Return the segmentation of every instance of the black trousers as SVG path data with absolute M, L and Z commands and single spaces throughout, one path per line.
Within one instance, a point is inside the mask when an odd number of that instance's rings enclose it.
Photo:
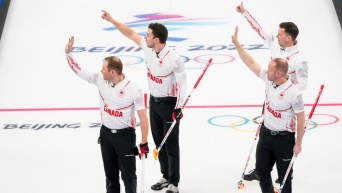
M 101 150 L 104 167 L 106 178 L 106 193 L 120 193 L 119 172 L 121 172 L 121 177 L 124 183 L 126 193 L 136 193 L 137 191 L 136 161 L 134 155 L 133 150 L 136 144 L 136 135 L 134 129 L 127 130 L 117 133 L 113 133 L 109 132 L 107 128 L 102 125 L 100 133 L 100 138 Z
M 158 154 L 158 158 L 160 165 L 161 173 L 163 174 L 163 178 L 167 179 L 171 183 L 177 186 L 180 180 L 180 163 L 179 140 L 179 122 L 174 127 L 163 146 L 160 150 Z M 158 148 L 171 125 L 173 121 L 172 118 L 172 113 L 176 103 L 177 98 L 173 97 L 168 97 L 155 99 L 150 97 L 150 123 L 152 134 L 156 147 Z
M 295 144 L 295 133 L 289 133 L 285 135 L 276 135 L 269 133 L 266 129 L 264 125 L 260 130 L 259 141 L 257 146 L 256 155 L 256 171 L 260 178 L 260 186 L 263 193 L 274 193 L 274 189 L 271 176 L 271 172 L 274 165 L 276 163 L 279 181 L 282 182 L 290 162 L 293 155 L 293 148 Z M 292 180 L 291 178 L 293 170 L 291 169 L 290 173 L 289 173 L 282 191 L 282 193 L 292 193 Z

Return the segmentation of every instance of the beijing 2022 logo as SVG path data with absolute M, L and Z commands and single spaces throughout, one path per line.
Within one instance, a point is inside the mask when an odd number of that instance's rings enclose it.
M 187 18 L 181 15 L 174 14 L 152 13 L 148 14 L 134 15 L 138 19 L 124 24 L 131 28 L 137 31 L 138 34 L 144 36 L 146 32 L 145 28 L 142 32 L 142 27 L 146 27 L 151 23 L 156 22 L 160 23 L 164 25 L 168 28 L 168 31 L 182 30 L 189 27 L 204 26 L 210 26 L 223 25 L 228 23 L 228 21 L 220 21 L 219 22 L 217 18 Z M 188 39 L 189 38 L 181 37 L 168 37 L 168 41 L 177 42 L 183 41 Z M 108 31 L 117 30 L 117 28 L 115 27 L 110 27 L 102 29 Z

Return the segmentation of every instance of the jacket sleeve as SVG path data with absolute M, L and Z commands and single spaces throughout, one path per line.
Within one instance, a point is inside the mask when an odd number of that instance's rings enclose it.
M 175 108 L 181 108 L 184 103 L 186 99 L 187 85 L 187 76 L 185 70 L 185 66 L 180 57 L 178 57 L 175 62 L 176 64 L 174 70 L 175 75 L 177 84 L 177 102 Z
M 71 53 L 67 54 L 66 55 L 67 61 L 69 65 L 69 66 L 73 71 L 73 72 L 81 78 L 89 83 L 97 85 L 97 80 L 99 76 L 99 73 L 96 73 L 92 74 L 82 69 L 79 65 L 74 58 Z
M 254 31 L 256 31 L 259 36 L 260 37 L 261 37 L 263 41 L 264 41 L 266 45 L 270 47 L 275 39 L 276 37 L 272 34 L 268 34 L 263 30 L 261 26 L 250 13 L 246 10 L 242 13 L 242 15 L 247 21 L 250 25 Z
M 295 71 L 297 79 L 297 86 L 300 91 L 302 91 L 306 89 L 308 82 L 308 66 L 307 61 L 303 60 L 298 64 L 300 64 L 297 69 Z

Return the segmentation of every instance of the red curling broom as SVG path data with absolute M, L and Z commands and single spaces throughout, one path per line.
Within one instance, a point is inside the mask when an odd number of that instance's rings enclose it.
M 177 121 L 176 122 L 177 118 L 181 115 L 181 113 L 185 107 L 190 98 L 194 91 L 197 87 L 203 76 L 207 70 L 212 61 L 212 58 L 210 58 L 207 64 L 202 73 L 199 77 L 190 93 L 185 101 L 182 106 L 181 109 L 180 113 L 177 116 L 173 121 L 172 124 L 168 130 L 161 143 L 157 149 L 154 149 L 153 154 L 155 160 L 157 160 L 157 157 L 160 150 L 163 146 L 168 137 L 175 125 Z

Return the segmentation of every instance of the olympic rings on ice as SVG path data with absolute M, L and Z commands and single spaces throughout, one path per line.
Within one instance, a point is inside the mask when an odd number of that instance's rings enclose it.
M 261 116 L 253 117 L 255 118 L 250 119 L 246 117 L 237 115 L 222 115 L 220 116 L 215 116 L 211 118 L 208 119 L 208 123 L 214 126 L 221 127 L 227 127 L 237 131 L 246 132 L 255 132 L 257 128 L 257 126 L 255 125 L 250 127 L 250 129 L 244 129 L 240 127 L 247 124 L 250 122 L 252 122 L 256 124 L 259 124 L 261 120 Z M 334 124 L 336 123 L 340 120 L 337 116 L 329 114 L 314 114 L 313 117 L 314 120 L 310 120 L 310 121 L 306 130 L 312 130 L 318 127 L 319 126 L 324 126 Z M 323 123 L 321 123 L 317 122 L 319 116 L 325 116 L 323 117 L 333 118 L 333 120 L 329 122 Z M 306 117 L 308 116 L 307 114 Z

